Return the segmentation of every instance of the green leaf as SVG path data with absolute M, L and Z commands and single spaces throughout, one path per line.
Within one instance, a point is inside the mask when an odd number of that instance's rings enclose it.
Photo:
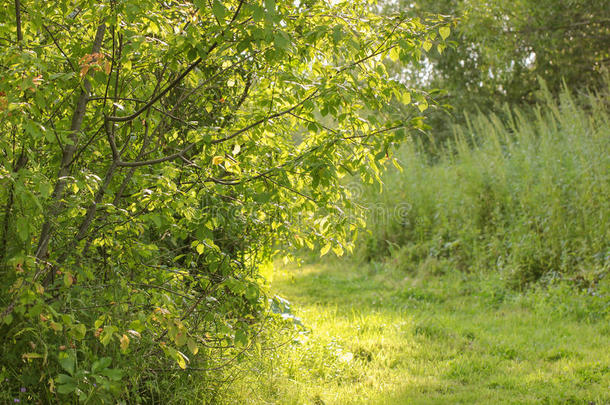
M 449 27 L 448 26 L 444 26 L 444 27 L 439 28 L 439 34 L 440 34 L 442 39 L 445 40 L 449 37 L 451 31 Z
M 28 121 L 27 120 L 24 124 L 25 129 L 26 133 L 30 135 L 35 139 L 39 139 L 43 137 L 43 133 L 41 130 L 40 124 L 34 122 Z
M 41 181 L 39 185 L 39 189 L 40 193 L 43 198 L 47 198 L 51 195 L 52 191 L 52 187 L 49 183 L 45 181 Z
M 10 325 L 11 324 L 13 320 L 13 316 L 11 314 L 6 314 L 2 320 L 6 325 Z
M 212 11 L 214 15 L 218 20 L 223 21 L 227 13 L 227 11 L 223 4 L 218 0 L 214 0 L 212 4 Z
M 105 346 L 107 346 L 110 342 L 114 334 L 118 329 L 114 326 L 106 326 L 100 335 L 100 342 Z
M 199 348 L 195 340 L 189 338 L 187 341 L 187 346 L 190 352 L 194 355 L 198 354 Z
M 183 329 L 178 331 L 174 339 L 174 341 L 178 347 L 180 347 L 187 343 L 187 337 L 186 333 Z
M 110 357 L 103 357 L 93 363 L 91 367 L 91 373 L 95 373 L 100 370 L 105 369 L 111 364 L 112 360 Z
M 86 334 L 86 326 L 83 324 L 77 324 L 72 327 L 72 336 L 77 340 L 83 340 Z
M 273 14 L 275 14 L 275 10 L 276 4 L 275 0 L 264 0 L 265 7 L 267 11 Z
M 74 375 L 75 367 L 75 363 L 76 359 L 71 354 L 67 354 L 63 353 L 65 354 L 59 360 L 59 362 L 62 368 L 71 375 Z
M 235 334 L 235 342 L 238 346 L 242 346 L 243 347 L 248 345 L 249 340 L 248 336 L 244 331 L 240 329 Z
M 19 238 L 22 242 L 26 242 L 29 238 L 29 223 L 26 217 L 19 217 L 16 222 L 17 231 Z
M 43 358 L 43 356 L 41 354 L 37 353 L 24 353 L 23 355 L 22 353 L 22 358 L 25 359 L 32 359 Z
M 73 392 L 77 389 L 77 386 L 73 383 L 67 383 L 69 384 L 65 384 L 59 385 L 57 387 L 57 392 L 60 394 L 69 394 Z
M 264 10 L 261 6 L 254 4 L 253 7 L 253 17 L 254 21 L 259 22 L 260 22 L 263 20 L 264 16 Z
M 74 280 L 74 279 L 73 275 L 69 272 L 65 272 L 63 278 L 64 284 L 66 287 L 70 287 L 73 284 Z
M 339 42 L 343 37 L 343 32 L 342 27 L 341 25 L 337 25 L 333 28 L 332 39 L 333 37 L 333 42 L 335 45 L 339 43 Z
M 393 62 L 397 62 L 398 61 L 400 56 L 398 47 L 394 47 L 389 51 L 389 55 L 388 55 Z
M 145 327 L 144 326 L 140 320 L 136 319 L 136 320 L 130 322 L 129 327 L 129 329 L 132 329 L 138 332 L 142 332 L 143 331 Z
M 287 34 L 280 30 L 281 31 L 277 31 L 274 35 L 274 43 L 277 48 L 285 50 L 288 49 L 289 45 L 290 45 L 291 41 Z
M 122 378 L 123 374 L 123 370 L 119 369 L 107 369 L 107 368 L 100 371 L 99 374 L 108 377 L 110 380 L 115 381 L 120 381 Z
M 102 315 L 94 322 L 94 326 L 96 329 L 100 327 L 104 324 L 106 317 L 106 315 Z
M 260 292 L 259 287 L 255 284 L 250 284 L 246 289 L 245 293 L 245 297 L 250 301 L 253 302 L 257 300 L 259 296 Z
M 57 383 L 60 384 L 68 384 L 76 382 L 74 381 L 76 380 L 72 377 L 65 374 L 59 374 L 56 380 Z
M 261 204 L 266 203 L 271 199 L 272 195 L 271 193 L 258 193 L 253 196 L 253 200 Z

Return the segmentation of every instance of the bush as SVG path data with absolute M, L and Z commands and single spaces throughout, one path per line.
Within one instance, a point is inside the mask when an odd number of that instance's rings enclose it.
M 426 95 L 388 77 L 381 60 L 390 54 L 403 61 L 416 60 L 432 41 L 442 46 L 447 18 L 424 20 L 372 14 L 367 2 L 205 0 L 186 1 L 128 0 L 104 2 L 14 2 L 0 9 L 0 285 L 0 403 L 16 400 L 49 403 L 143 403 L 202 402 L 215 400 L 243 359 L 280 323 L 270 312 L 269 297 L 260 270 L 282 250 L 304 246 L 338 254 L 352 250 L 355 221 L 344 214 L 351 205 L 349 192 L 338 180 L 352 173 L 371 180 L 386 149 L 416 124 L 400 114 L 407 110 L 415 118 L 421 113 L 402 93 L 424 106 Z M 193 380 L 204 388 L 192 390 Z

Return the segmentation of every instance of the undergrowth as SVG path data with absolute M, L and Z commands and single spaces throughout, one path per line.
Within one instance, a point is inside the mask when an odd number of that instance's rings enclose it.
M 393 265 L 409 272 L 424 264 L 431 273 L 442 274 L 454 268 L 469 272 L 498 272 L 505 283 L 514 288 L 522 288 L 538 280 L 568 279 L 580 286 L 594 287 L 607 273 L 610 265 L 610 118 L 607 97 L 591 95 L 576 97 L 565 90 L 557 102 L 543 92 L 543 103 L 527 110 L 508 107 L 496 115 L 483 115 L 470 118 L 468 127 L 455 129 L 454 140 L 441 148 L 433 162 L 416 141 L 408 142 L 396 153 L 403 170 L 389 170 L 384 177 L 384 190 L 368 189 L 363 199 L 369 208 L 368 233 L 363 239 L 365 256 L 368 260 L 389 257 Z

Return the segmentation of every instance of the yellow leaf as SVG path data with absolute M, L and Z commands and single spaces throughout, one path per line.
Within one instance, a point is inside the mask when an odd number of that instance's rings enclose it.
M 212 163 L 214 165 L 219 165 L 224 162 L 224 157 L 222 156 L 215 156 L 214 158 L 213 156 Z
M 130 341 L 129 337 L 125 334 L 124 333 L 120 339 L 120 347 L 121 351 L 126 351 L 129 345 Z
M 390 59 L 394 62 L 397 62 L 399 59 L 399 50 L 396 46 L 389 51 L 389 55 Z
M 341 245 L 337 245 L 337 246 L 332 248 L 333 252 L 338 256 L 343 256 L 344 252 L 344 250 Z
M 176 356 L 176 360 L 180 368 L 185 369 L 186 369 L 186 362 L 189 361 L 188 357 L 181 352 L 179 351 L 177 351 L 178 355 Z
M 331 247 L 332 247 L 330 243 L 328 243 L 321 249 L 320 256 L 321 257 L 325 255 L 330 251 Z
M 420 112 L 424 112 L 428 107 L 428 104 L 426 100 L 422 100 L 424 101 L 420 101 L 417 106 L 420 111 Z
M 443 27 L 439 28 L 439 33 L 441 36 L 443 40 L 447 40 L 446 39 L 450 34 L 451 31 L 449 27 Z
M 430 51 L 430 50 L 432 47 L 432 42 L 431 42 L 427 40 L 422 44 L 422 46 L 426 52 Z
M 402 173 L 404 170 L 400 164 L 396 159 L 392 159 L 392 164 Z

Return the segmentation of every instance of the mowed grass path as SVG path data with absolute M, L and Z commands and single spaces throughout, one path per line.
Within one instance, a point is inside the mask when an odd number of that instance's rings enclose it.
M 518 293 L 503 289 L 501 280 L 456 274 L 433 277 L 409 277 L 382 265 L 357 265 L 340 261 L 275 272 L 272 290 L 292 302 L 293 312 L 302 319 L 309 332 L 302 334 L 262 368 L 246 396 L 249 403 L 308 404 L 434 404 L 565 403 L 610 404 L 610 303 L 607 285 L 599 288 L 596 293 L 574 290 L 562 284 Z

